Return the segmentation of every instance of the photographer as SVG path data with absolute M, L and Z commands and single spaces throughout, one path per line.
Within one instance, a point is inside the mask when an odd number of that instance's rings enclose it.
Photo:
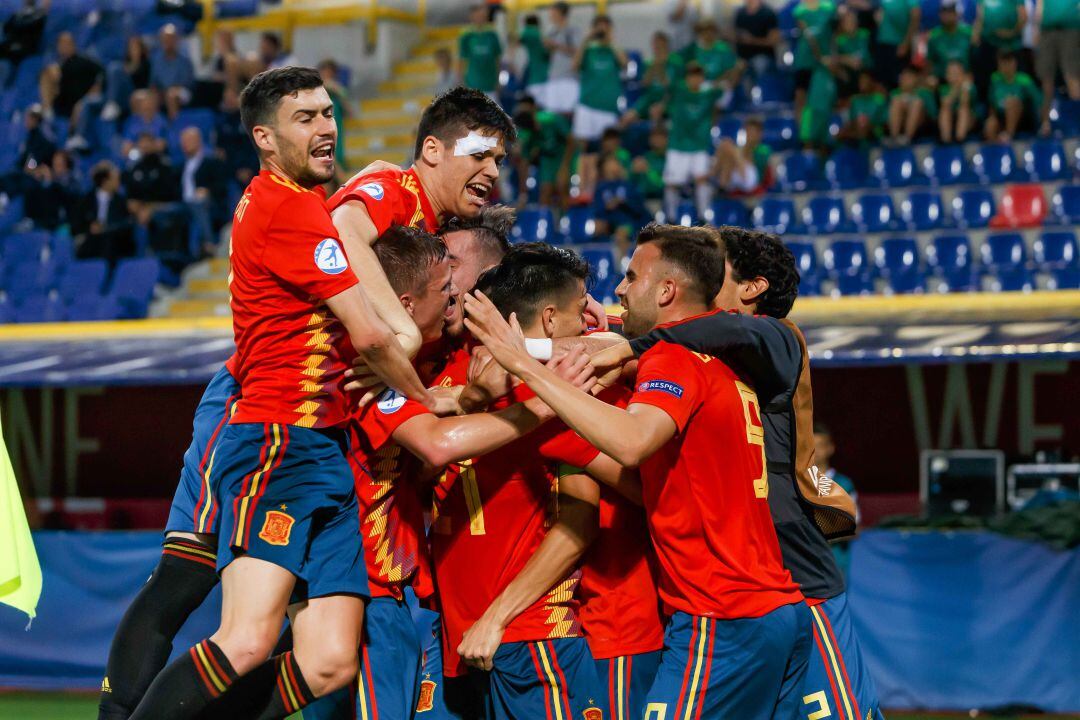
M 621 73 L 627 62 L 625 53 L 612 44 L 613 26 L 609 16 L 599 15 L 594 18 L 590 35 L 575 57 L 574 66 L 579 70 L 580 97 L 573 116 L 572 135 L 584 149 L 580 163 L 583 176 L 587 174 L 595 180 L 596 146 L 604 131 L 617 125 L 619 119 L 618 110 L 618 100 L 622 93 Z M 587 197 L 591 196 L 594 187 L 582 187 L 582 194 Z

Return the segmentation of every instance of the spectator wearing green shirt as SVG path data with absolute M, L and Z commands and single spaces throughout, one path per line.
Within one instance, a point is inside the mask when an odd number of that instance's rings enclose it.
M 793 15 L 799 34 L 794 53 L 795 85 L 794 110 L 797 117 L 801 117 L 814 70 L 820 66 L 832 50 L 832 30 L 836 15 L 836 6 L 829 0 L 801 0 L 794 9 Z
M 977 90 L 969 73 L 959 61 L 952 61 L 947 65 L 944 83 L 938 87 L 939 99 L 939 111 L 938 122 L 941 141 L 945 143 L 959 142 L 963 143 L 975 125 L 978 115 L 978 99 Z
M 709 178 L 711 170 L 713 145 L 711 131 L 715 122 L 718 101 L 722 91 L 706 86 L 704 69 L 695 61 L 687 64 L 684 81 L 673 88 L 669 103 L 670 126 L 668 147 L 664 170 L 664 208 L 667 218 L 674 218 L 683 190 L 692 184 L 699 215 L 711 206 L 712 188 Z
M 1050 114 L 1058 73 L 1064 78 L 1068 96 L 1074 100 L 1080 100 L 1080 4 L 1075 0 L 1037 0 L 1035 10 L 1037 33 L 1035 41 L 1035 69 L 1042 86 L 1042 105 L 1040 134 L 1050 135 Z
M 937 116 L 936 98 L 933 91 L 922 83 L 919 71 L 911 65 L 901 70 L 898 88 L 892 91 L 890 98 L 888 123 L 890 140 L 899 145 L 907 145 L 922 131 L 930 120 Z
M 987 140 L 1011 141 L 1019 130 L 1035 130 L 1039 109 L 1043 102 L 1042 94 L 1031 76 L 1018 70 L 1018 62 L 1016 54 L 1011 52 L 1001 52 L 998 61 L 998 71 L 993 74 L 990 85 L 988 107 L 988 116 L 985 126 L 985 135 Z
M 470 10 L 471 25 L 460 36 L 458 46 L 459 76 L 463 85 L 483 92 L 496 101 L 502 51 L 502 46 L 498 36 L 488 19 L 488 7 L 482 4 L 475 4 Z
M 590 36 L 580 48 L 574 61 L 579 73 L 580 95 L 573 119 L 573 135 L 577 140 L 592 143 L 598 140 L 604 131 L 618 123 L 618 101 L 622 93 L 621 73 L 627 62 L 625 53 L 612 44 L 612 21 L 607 15 L 598 15 L 593 19 Z
M 972 28 L 965 23 L 959 22 L 959 16 L 954 0 L 947 0 L 941 4 L 939 12 L 940 25 L 930 31 L 927 46 L 927 55 L 934 77 L 939 81 L 945 79 L 946 67 L 950 62 L 959 61 L 966 71 L 970 66 Z
M 528 198 L 528 181 L 535 167 L 539 190 L 539 201 L 541 205 L 562 208 L 569 174 L 569 166 L 573 148 L 570 138 L 569 122 L 565 116 L 540 109 L 533 97 L 526 95 L 518 103 L 514 119 L 519 135 L 514 161 L 518 172 L 518 205 L 524 205 Z
M 859 27 L 857 12 L 843 4 L 838 10 L 838 30 L 834 40 L 832 60 L 833 70 L 838 86 L 838 94 L 841 99 L 846 99 L 858 92 L 860 73 L 872 67 L 870 35 L 869 31 Z
M 893 88 L 897 86 L 901 69 L 909 66 L 913 46 L 921 19 L 920 0 L 882 0 L 877 13 L 878 26 L 874 54 L 874 68 L 879 81 L 887 88 Z
M 652 35 L 652 57 L 647 63 L 640 81 L 642 91 L 637 101 L 623 116 L 621 123 L 624 126 L 645 118 L 655 125 L 663 120 L 666 109 L 666 97 L 673 82 L 682 76 L 682 56 L 670 53 L 670 40 L 666 33 L 658 31 Z
M 718 26 L 714 20 L 702 20 L 695 26 L 696 38 L 694 43 L 684 49 L 680 54 L 685 63 L 695 62 L 702 67 L 707 82 L 712 86 L 729 90 L 737 84 L 746 64 L 738 58 L 733 48 L 721 39 Z
M 839 137 L 842 141 L 860 144 L 868 144 L 877 141 L 883 134 L 888 118 L 888 108 L 886 98 L 873 76 L 867 69 L 859 73 L 859 92 L 850 99 L 847 114 L 847 121 L 841 129 Z
M 976 15 L 972 31 L 972 74 L 980 97 L 986 97 L 991 76 L 996 69 L 998 52 L 1002 50 L 1017 52 L 1022 48 L 1023 33 L 1027 20 L 1027 11 L 1023 0 L 977 0 Z
M 718 144 L 714 164 L 714 171 L 719 188 L 724 192 L 736 194 L 752 194 L 765 187 L 770 175 L 769 160 L 773 150 L 767 145 L 762 143 L 763 131 L 763 122 L 758 118 L 748 118 L 743 125 L 744 143 L 740 146 L 727 137 Z
M 537 15 L 531 14 L 525 17 L 523 28 L 515 43 L 523 48 L 526 54 L 526 65 L 522 74 L 525 91 L 535 98 L 543 94 L 548 78 L 549 52 L 545 46 Z
M 663 197 L 664 185 L 663 176 L 668 145 L 668 133 L 661 123 L 651 128 L 648 140 L 649 148 L 646 153 L 633 158 L 631 166 L 631 179 L 635 184 L 642 196 L 648 199 L 659 199 Z

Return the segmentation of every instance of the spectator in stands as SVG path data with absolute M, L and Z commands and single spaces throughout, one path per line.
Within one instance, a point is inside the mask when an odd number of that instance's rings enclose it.
M 166 111 L 169 117 L 174 119 L 182 107 L 187 105 L 191 100 L 195 82 L 194 66 L 191 61 L 182 51 L 180 46 L 181 38 L 175 25 L 167 24 L 159 31 L 159 47 L 151 62 L 150 85 L 158 91 L 164 99 Z
M 666 99 L 673 82 L 681 80 L 683 72 L 683 61 L 681 56 L 671 53 L 669 37 L 666 33 L 658 31 L 653 34 L 651 42 L 652 55 L 640 77 L 641 92 L 637 101 L 624 115 L 621 122 L 624 126 L 643 119 L 647 120 L 654 125 L 663 121 L 666 111 Z
M 751 194 L 757 192 L 766 186 L 770 176 L 769 159 L 772 153 L 771 147 L 762 142 L 763 134 L 763 124 L 760 118 L 749 118 L 743 125 L 745 142 L 740 146 L 728 138 L 722 139 L 717 147 L 714 164 L 714 173 L 721 191 L 731 194 Z
M 41 51 L 41 42 L 45 30 L 46 18 L 51 0 L 41 0 L 40 4 L 35 0 L 25 0 L 23 7 L 16 11 L 3 24 L 3 35 L 0 39 L 0 60 L 5 60 L 10 63 L 10 70 L 14 71 L 22 60 Z
M 664 168 L 664 211 L 668 219 L 674 218 L 684 187 L 693 186 L 699 216 L 711 205 L 713 192 L 710 180 L 713 147 L 711 131 L 715 122 L 720 89 L 706 87 L 704 70 L 697 62 L 689 62 L 686 67 L 685 80 L 673 89 L 669 106 L 670 126 L 668 147 Z
M 227 86 L 224 91 L 221 105 L 219 109 L 215 131 L 216 144 L 220 155 L 226 164 L 230 180 L 236 183 L 239 189 L 245 188 L 258 171 L 259 161 L 253 144 L 241 121 L 240 112 L 239 91 L 232 87 Z
M 106 159 L 94 166 L 91 175 L 93 189 L 83 197 L 71 219 L 71 230 L 74 242 L 76 256 L 80 258 L 102 258 L 114 264 L 117 259 L 134 255 L 134 249 L 131 218 L 127 205 L 127 200 L 121 189 L 121 174 L 117 167 Z
M 796 117 L 801 117 L 814 71 L 823 63 L 831 51 L 832 43 L 832 29 L 836 14 L 836 8 L 831 0 L 800 0 L 794 10 L 793 15 L 799 34 L 794 53 L 795 85 L 794 108 Z
M 518 174 L 518 205 L 524 205 L 528 197 L 527 181 L 534 169 L 539 188 L 539 200 L 542 205 L 555 208 L 563 206 L 569 175 L 569 167 L 573 149 L 570 139 L 570 124 L 565 116 L 539 108 L 535 99 L 527 94 L 519 101 L 514 118 L 518 133 L 517 153 L 515 158 Z
M 914 42 L 917 35 L 921 19 L 920 0 L 882 0 L 876 16 L 878 24 L 874 57 L 874 69 L 880 82 L 887 88 L 894 88 L 898 85 L 900 72 L 910 64 Z
M 943 143 L 963 143 L 974 127 L 979 115 L 979 104 L 977 90 L 969 72 L 965 68 L 961 61 L 952 61 L 947 64 L 945 82 L 938 87 L 939 97 L 939 113 L 938 118 L 940 138 Z
M 755 76 L 759 77 L 775 67 L 776 52 L 781 40 L 777 15 L 774 10 L 761 0 L 745 0 L 744 4 L 735 14 L 735 28 L 736 50 L 739 57 L 750 66 Z
M 702 67 L 707 82 L 714 87 L 722 87 L 728 92 L 738 84 L 745 65 L 736 55 L 731 46 L 720 38 L 718 25 L 713 20 L 704 20 L 698 23 L 696 30 L 696 41 L 680 53 L 685 62 L 696 62 Z
M 662 123 L 653 126 L 650 131 L 648 140 L 649 148 L 645 154 L 633 158 L 631 166 L 631 179 L 637 187 L 640 194 L 648 199 L 662 199 L 664 190 L 664 174 L 665 162 L 668 145 L 668 134 Z
M 859 75 L 859 92 L 851 98 L 848 106 L 846 123 L 841 129 L 839 137 L 842 141 L 863 145 L 876 144 L 883 134 L 888 120 L 888 108 L 885 95 L 869 70 L 863 70 Z
M 101 89 L 103 85 L 103 69 L 101 65 L 89 57 L 78 52 L 74 37 L 70 32 L 61 32 L 56 40 L 56 52 L 59 62 L 46 67 L 39 78 L 40 92 L 45 119 L 49 119 L 54 115 L 66 119 L 70 118 L 78 103 L 94 88 Z
M 586 154 L 591 154 L 591 148 L 607 129 L 615 126 L 619 122 L 618 101 L 622 93 L 621 73 L 627 62 L 626 54 L 613 44 L 613 27 L 610 17 L 598 14 L 593 20 L 589 37 L 579 48 L 573 64 L 579 71 L 580 97 L 573 116 L 572 131 L 574 138 L 585 146 Z
M 955 0 L 945 0 L 940 7 L 939 13 L 940 25 L 930 31 L 927 46 L 927 56 L 935 81 L 945 81 L 946 67 L 951 62 L 960 62 L 966 72 L 970 67 L 971 41 L 972 30 L 970 26 L 959 21 L 959 14 Z
M 1042 97 L 1040 134 L 1049 135 L 1051 131 L 1050 114 L 1058 75 L 1064 78 L 1067 94 L 1071 100 L 1080 100 L 1080 8 L 1075 0 L 1036 0 L 1035 17 L 1038 27 L 1037 40 L 1035 44 L 1035 68 L 1042 87 Z
M 325 59 L 319 63 L 318 70 L 333 104 L 333 111 L 338 140 L 335 145 L 335 158 L 336 166 L 335 171 L 342 175 L 341 180 L 346 180 L 348 171 L 347 161 L 345 151 L 345 139 L 344 122 L 352 113 L 348 90 L 342 83 L 340 69 L 337 63 L 331 59 Z
M 448 91 L 458 85 L 457 76 L 453 66 L 453 56 L 449 49 L 444 47 L 439 47 L 434 52 L 433 57 L 437 67 L 437 78 L 434 91 L 436 96 Z
M 147 47 L 142 37 L 138 35 L 133 35 L 128 38 L 125 50 L 125 55 L 122 61 L 110 63 L 107 73 L 107 102 L 101 113 L 102 120 L 115 120 L 122 115 L 129 106 L 131 95 L 137 90 L 147 89 L 150 85 L 151 63 Z
M 124 175 L 123 184 L 127 192 L 129 210 L 138 222 L 144 226 L 148 224 L 155 210 L 159 209 L 162 205 L 180 200 L 180 185 L 175 170 L 162 150 L 160 139 L 149 132 L 143 131 L 137 138 L 138 159 L 131 165 Z
M 933 91 L 920 82 L 920 73 L 914 66 L 908 66 L 900 72 L 899 87 L 890 93 L 889 116 L 889 140 L 895 144 L 907 146 L 937 115 L 937 102 Z
M 833 73 L 837 81 L 839 98 L 847 99 L 859 91 L 859 79 L 862 72 L 872 67 L 869 30 L 859 27 L 857 13 L 846 5 L 841 5 L 837 12 L 838 24 L 831 61 Z
M 667 15 L 668 21 L 667 28 L 671 35 L 671 43 L 674 52 L 679 52 L 691 44 L 694 40 L 694 29 L 698 21 L 699 15 L 696 0 L 668 0 Z
M 610 235 L 614 243 L 613 252 L 616 266 L 622 268 L 629 251 L 632 237 L 637 229 L 641 227 L 649 221 L 649 214 L 635 184 L 630 181 L 622 161 L 617 155 L 601 155 L 600 168 L 600 180 L 597 185 L 593 197 L 594 217 L 597 223 L 596 232 L 598 236 Z
M 227 171 L 222 161 L 205 150 L 201 131 L 196 126 L 183 129 L 179 139 L 185 159 L 181 174 L 181 198 L 189 214 L 204 252 L 211 255 L 217 244 L 217 234 L 215 230 L 223 225 L 227 215 L 225 200 L 227 196 Z
M 525 92 L 535 98 L 542 97 L 546 91 L 549 65 L 549 51 L 545 46 L 538 15 L 530 14 L 525 17 L 523 28 L 515 43 L 524 49 L 526 56 L 526 64 L 522 75 Z
M 853 481 L 847 476 L 840 473 L 832 466 L 832 458 L 835 452 L 835 445 L 830 431 L 823 423 L 814 422 L 814 445 L 815 453 L 814 457 L 819 476 L 828 478 L 844 489 L 856 504 L 856 521 L 859 515 L 857 507 L 858 497 Z M 837 562 L 846 576 L 850 569 L 850 540 L 832 544 L 833 552 Z
M 997 56 L 1000 51 L 1017 52 L 1022 48 L 1023 32 L 1028 19 L 1027 12 L 1023 0 L 976 0 L 976 16 L 972 32 L 972 44 L 973 48 L 972 67 L 974 81 L 981 97 L 987 97 L 990 79 L 997 66 Z
M 153 138 L 153 144 L 156 152 L 160 153 L 165 151 L 167 144 L 166 138 L 169 124 L 159 110 L 158 96 L 152 89 L 136 90 L 131 96 L 131 114 L 125 122 L 123 130 L 123 140 L 121 151 L 124 156 L 129 156 L 138 144 L 141 136 L 146 134 Z
M 578 102 L 580 89 L 575 61 L 581 40 L 577 29 L 569 23 L 570 5 L 566 2 L 556 2 L 551 7 L 548 14 L 550 26 L 544 38 L 544 44 L 549 53 L 548 80 L 544 95 L 536 99 L 545 110 L 568 115 L 574 112 Z
M 36 164 L 33 168 L 28 168 L 29 182 L 24 194 L 24 211 L 26 218 L 32 221 L 35 228 L 53 231 L 63 224 L 67 223 L 78 194 L 78 185 L 74 176 L 72 159 L 66 152 L 57 150 L 48 162 Z
M 40 104 L 33 104 L 25 112 L 23 121 L 26 133 L 20 146 L 15 169 L 19 171 L 31 164 L 37 165 L 49 162 L 57 148 L 51 129 L 44 121 L 42 108 Z
M 478 3 L 471 7 L 470 12 L 471 25 L 465 29 L 458 42 L 458 73 L 461 83 L 467 87 L 483 92 L 496 101 L 499 84 L 499 78 L 503 49 L 499 37 L 489 19 L 489 13 L 486 5 Z
M 830 56 L 826 61 L 817 65 L 811 73 L 807 94 L 807 99 L 799 116 L 799 139 L 805 149 L 818 151 L 823 154 L 827 152 L 831 144 L 830 123 L 835 111 L 838 98 L 838 87 L 833 71 L 836 64 Z
M 1029 74 L 1018 71 L 1018 61 L 1015 53 L 1001 52 L 998 61 L 998 71 L 994 73 L 991 79 L 988 102 L 988 116 L 985 126 L 985 136 L 987 140 L 1011 141 L 1018 131 L 1032 131 L 1036 128 L 1037 120 L 1043 101 L 1042 93 Z
M 236 49 L 234 35 L 230 30 L 222 28 L 215 32 L 213 51 L 199 69 L 197 73 L 195 96 L 192 105 L 213 107 L 220 103 L 227 86 L 239 90 L 246 81 L 243 77 L 242 61 Z
M 249 69 L 245 80 L 264 70 L 277 68 L 296 64 L 292 55 L 285 51 L 282 39 L 278 34 L 271 32 L 264 32 L 260 36 L 258 53 L 254 59 L 256 64 L 254 68 Z

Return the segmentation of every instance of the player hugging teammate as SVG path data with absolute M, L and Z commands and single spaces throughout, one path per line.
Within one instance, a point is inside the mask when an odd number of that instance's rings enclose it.
M 263 164 L 234 215 L 230 281 L 237 352 L 211 382 L 199 405 L 159 564 L 120 624 L 110 654 L 98 718 L 283 718 L 302 709 L 306 718 L 605 719 L 877 717 L 876 698 L 861 661 L 825 538 L 852 532 L 850 503 L 813 487 L 806 343 L 785 317 L 798 284 L 793 260 L 776 237 L 733 229 L 651 226 L 643 230 L 620 294 L 625 340 L 607 330 L 607 319 L 587 292 L 588 264 L 572 252 L 538 243 L 509 247 L 512 210 L 486 205 L 515 132 L 507 115 L 484 94 L 459 87 L 435 99 L 420 118 L 413 167 L 362 173 L 326 200 L 320 187 L 333 176 L 336 135 L 330 100 L 316 71 L 289 66 L 257 75 L 241 95 L 242 116 Z M 222 620 L 213 634 L 165 665 L 180 626 L 220 580 Z M 419 622 L 414 597 L 430 610 Z

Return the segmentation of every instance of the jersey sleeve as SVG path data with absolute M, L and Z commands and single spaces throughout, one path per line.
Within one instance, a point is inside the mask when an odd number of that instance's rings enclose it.
M 268 270 L 278 278 L 310 295 L 323 300 L 330 298 L 358 283 L 357 278 L 349 266 L 347 257 L 336 230 L 322 201 L 314 193 L 299 194 L 293 202 L 282 202 L 267 225 L 263 262 Z
M 417 198 L 402 187 L 395 177 L 379 173 L 359 178 L 334 195 L 333 204 L 335 208 L 347 202 L 356 201 L 363 204 L 380 237 L 392 224 L 407 225 L 416 208 Z
M 600 453 L 595 447 L 571 429 L 566 428 L 542 442 L 539 449 L 541 456 L 549 460 L 576 467 L 583 468 L 593 461 Z
M 367 407 L 360 416 L 359 423 L 373 449 L 377 450 L 390 441 L 393 433 L 407 421 L 415 417 L 431 413 L 428 409 L 420 403 L 409 399 L 392 388 L 387 388 L 374 403 Z
M 690 418 L 702 403 L 699 368 L 693 364 L 703 362 L 686 349 L 667 344 L 660 344 L 649 350 L 640 359 L 635 390 L 628 404 L 645 404 L 659 408 L 671 417 L 680 432 L 684 430 Z

